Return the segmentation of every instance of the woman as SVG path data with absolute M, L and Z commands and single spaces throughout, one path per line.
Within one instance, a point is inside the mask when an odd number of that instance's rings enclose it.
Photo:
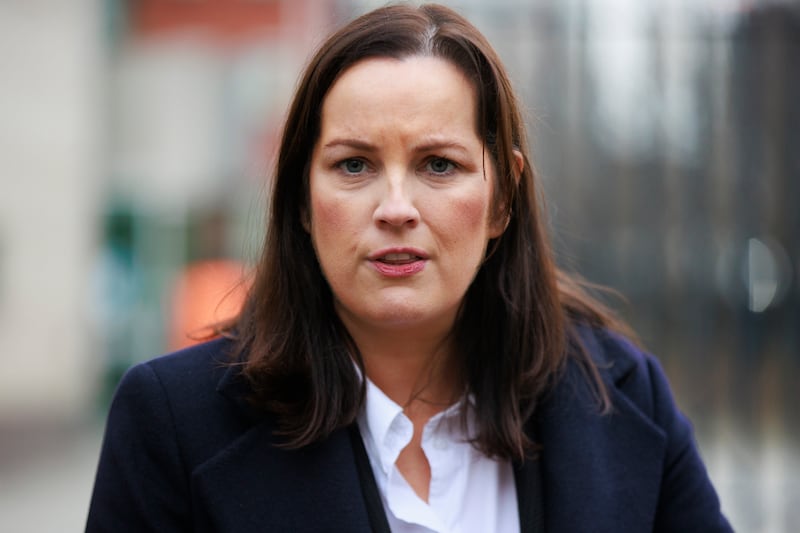
M 624 328 L 554 265 L 537 200 L 538 191 L 517 102 L 501 62 L 483 36 L 463 18 L 442 6 L 389 6 L 364 15 L 328 38 L 306 69 L 289 110 L 277 162 L 267 236 L 253 286 L 240 317 L 226 329 L 224 338 L 134 367 L 124 376 L 112 405 L 89 516 L 87 531 L 729 531 L 684 417 L 676 409 L 659 365 L 619 334 Z

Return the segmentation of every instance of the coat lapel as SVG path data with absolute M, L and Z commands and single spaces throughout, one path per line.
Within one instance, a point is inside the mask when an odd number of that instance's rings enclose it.
M 207 524 L 198 524 L 198 531 L 252 532 L 257 531 L 339 531 L 368 532 L 370 527 L 348 431 L 339 429 L 323 442 L 297 450 L 287 450 L 277 446 L 274 421 L 257 414 L 245 399 L 248 388 L 238 367 L 231 366 L 218 384 L 217 391 L 240 408 L 250 419 L 250 427 L 195 469 L 191 478 L 193 497 L 207 516 Z
M 576 364 L 569 364 L 565 376 L 541 406 L 537 432 L 542 446 L 542 474 L 546 531 L 652 531 L 666 445 L 664 432 L 657 427 L 616 387 L 633 368 L 634 361 L 622 360 L 607 369 L 607 384 L 613 407 L 611 414 L 600 416 L 597 404 L 586 384 L 586 379 Z
M 345 430 L 338 431 L 321 443 L 298 450 L 286 450 L 276 447 L 271 424 L 265 422 L 256 426 L 226 448 L 199 467 L 192 475 L 193 496 L 204 506 L 215 531 L 245 532 L 258 531 L 371 531 L 349 438 Z

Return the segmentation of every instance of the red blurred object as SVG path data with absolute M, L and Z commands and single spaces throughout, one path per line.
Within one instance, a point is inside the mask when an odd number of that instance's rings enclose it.
M 130 3 L 130 16 L 133 32 L 139 35 L 151 35 L 198 28 L 206 30 L 226 40 L 236 40 L 246 35 L 266 31 L 273 31 L 282 23 L 282 0 L 138 0 Z
M 239 312 L 244 301 L 249 286 L 244 275 L 244 266 L 241 262 L 224 259 L 214 259 L 195 262 L 188 265 L 176 281 L 171 297 L 171 314 L 168 333 L 168 349 L 172 351 L 196 344 L 215 335 L 214 325 L 235 317 Z

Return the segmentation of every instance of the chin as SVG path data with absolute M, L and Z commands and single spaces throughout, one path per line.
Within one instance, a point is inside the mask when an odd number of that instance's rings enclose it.
M 397 328 L 409 327 L 425 323 L 429 319 L 423 311 L 411 309 L 395 309 L 385 312 L 374 313 L 367 317 L 367 320 L 377 326 L 381 326 Z
M 337 300 L 337 310 L 345 322 L 353 321 L 369 328 L 396 330 L 419 328 L 449 329 L 457 313 L 458 305 L 457 301 L 452 305 L 432 305 L 428 302 L 422 301 L 419 294 L 384 294 L 366 301 L 341 299 Z
M 449 329 L 455 319 L 456 309 L 438 309 L 422 308 L 418 306 L 406 306 L 395 304 L 365 314 L 364 319 L 376 327 L 398 330 L 405 329 L 420 328 Z

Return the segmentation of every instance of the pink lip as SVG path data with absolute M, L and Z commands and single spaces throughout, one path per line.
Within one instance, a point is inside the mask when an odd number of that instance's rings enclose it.
M 393 247 L 379 250 L 370 254 L 368 258 L 372 266 L 381 274 L 388 277 L 407 277 L 421 272 L 425 267 L 428 257 L 427 253 L 418 249 L 406 247 Z M 397 254 L 407 254 L 414 257 L 406 261 L 394 263 L 382 261 L 388 255 L 395 255 Z

